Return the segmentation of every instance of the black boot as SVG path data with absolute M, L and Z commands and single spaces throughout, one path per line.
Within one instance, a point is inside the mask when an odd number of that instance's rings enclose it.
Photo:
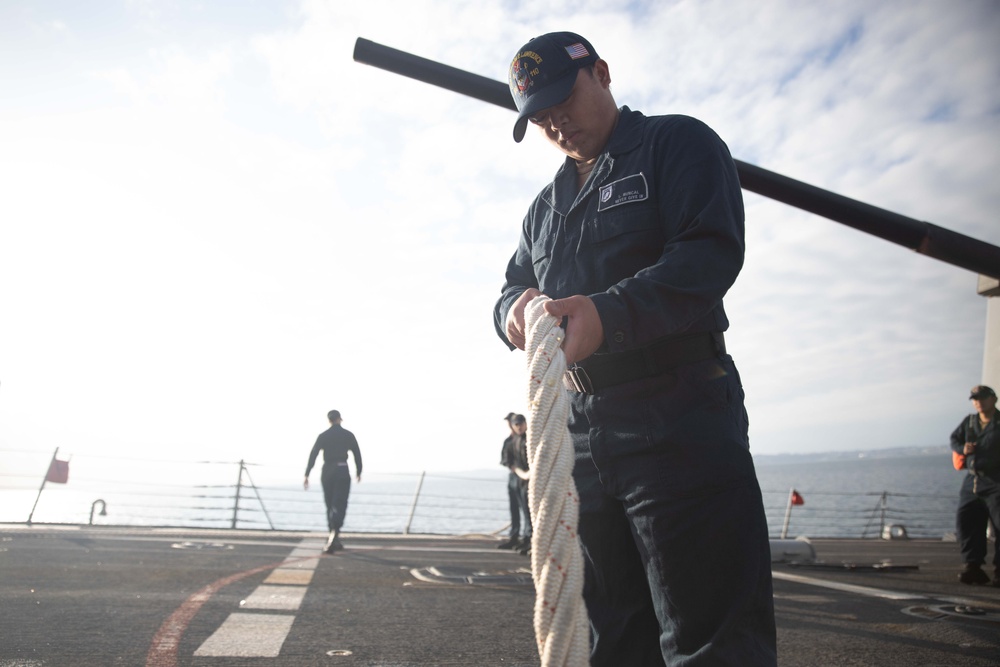
M 497 548 L 500 549 L 512 550 L 517 548 L 520 542 L 519 538 L 516 536 L 512 536 L 507 540 L 497 545 Z
M 324 551 L 328 554 L 332 554 L 337 551 L 345 548 L 339 539 L 339 529 L 331 531 Z
M 960 582 L 964 584 L 987 584 L 991 581 L 988 576 L 982 569 L 980 565 L 975 563 L 966 563 L 965 568 L 959 575 Z

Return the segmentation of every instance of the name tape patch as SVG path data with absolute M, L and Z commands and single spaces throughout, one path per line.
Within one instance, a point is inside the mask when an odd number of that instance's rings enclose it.
M 625 204 L 641 201 L 648 199 L 648 187 L 644 174 L 640 172 L 623 178 L 603 186 L 599 189 L 599 198 L 598 211 L 604 211 Z

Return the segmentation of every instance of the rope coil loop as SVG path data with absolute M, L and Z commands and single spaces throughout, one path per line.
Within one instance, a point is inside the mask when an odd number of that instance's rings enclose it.
M 531 564 L 536 593 L 534 612 L 534 628 L 542 667 L 576 667 L 589 664 L 589 623 L 582 595 L 584 575 L 583 556 L 577 537 L 579 498 L 572 476 L 574 460 L 573 448 L 568 429 L 569 399 L 563 384 L 566 362 L 561 346 L 564 336 L 558 319 L 545 312 L 544 304 L 549 298 L 542 295 L 532 300 L 525 309 L 527 358 L 529 375 L 529 414 L 527 441 L 531 479 L 529 486 L 529 502 L 533 528 Z

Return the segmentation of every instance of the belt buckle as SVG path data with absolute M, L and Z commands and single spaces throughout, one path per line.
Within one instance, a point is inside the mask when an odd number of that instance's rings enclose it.
M 584 368 L 575 364 L 565 372 L 569 376 L 574 387 L 578 392 L 591 395 L 594 394 L 593 384 L 589 376 Z

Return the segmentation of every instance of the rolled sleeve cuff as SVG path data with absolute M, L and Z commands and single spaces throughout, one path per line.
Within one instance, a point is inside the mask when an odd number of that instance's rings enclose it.
M 512 351 L 517 348 L 511 343 L 506 334 L 506 318 L 510 308 L 520 292 L 512 298 L 506 294 L 499 299 L 494 308 L 494 325 L 496 333 L 503 343 Z
M 619 352 L 634 347 L 636 336 L 626 307 L 619 298 L 607 292 L 590 295 L 602 322 L 605 343 L 609 352 Z

